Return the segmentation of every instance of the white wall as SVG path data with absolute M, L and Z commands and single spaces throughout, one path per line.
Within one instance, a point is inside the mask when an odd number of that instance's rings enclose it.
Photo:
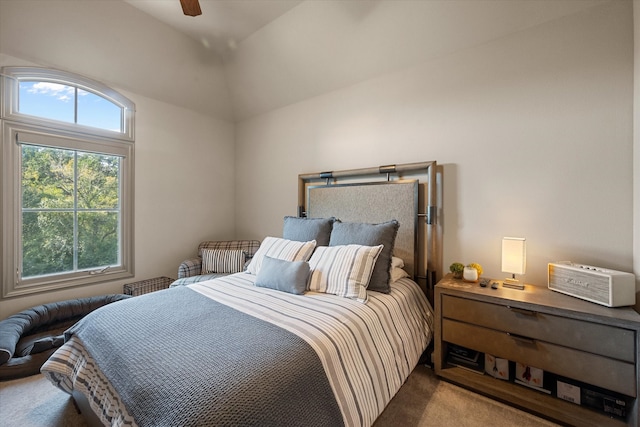
M 552 261 L 567 260 L 629 271 L 633 269 L 633 163 L 632 159 L 633 29 L 632 2 L 618 1 L 597 5 L 472 46 L 468 46 L 407 67 L 243 120 L 237 124 L 236 182 L 237 234 L 250 239 L 281 234 L 282 215 L 294 214 L 297 201 L 297 174 L 302 173 L 432 160 L 444 166 L 444 267 L 455 261 L 482 263 L 488 276 L 500 278 L 500 243 L 502 236 L 520 236 L 528 238 L 528 270 L 525 278 L 528 283 L 546 285 L 546 264 Z M 285 19 L 270 24 L 268 40 L 282 40 L 292 33 L 292 25 Z M 324 17 L 318 12 L 306 22 L 295 21 L 298 39 L 305 39 L 304 25 L 331 27 L 331 22 L 309 22 Z M 386 7 L 412 8 L 412 2 L 387 2 Z M 402 22 L 395 27 L 412 46 L 415 33 L 402 33 Z M 260 56 L 251 66 L 258 67 L 264 62 L 270 60 Z M 403 44 L 396 33 L 394 42 L 399 50 Z M 348 36 L 339 43 L 347 45 L 355 41 Z M 259 43 L 261 33 L 251 37 L 252 43 Z M 366 20 L 352 25 L 367 25 Z
M 128 280 L 4 300 L 0 300 L 0 319 L 20 310 L 42 303 L 95 295 L 123 292 L 121 284 L 159 276 L 177 277 L 178 264 L 185 258 L 195 256 L 198 243 L 206 239 L 232 239 L 235 235 L 234 210 L 234 188 L 229 184 L 234 172 L 234 124 L 223 117 L 230 111 L 226 98 L 214 100 L 220 107 L 202 106 L 203 111 L 221 110 L 219 116 L 182 107 L 192 93 L 198 93 L 198 98 L 207 99 L 219 89 L 177 72 L 186 68 L 197 74 L 204 71 L 193 56 L 170 51 L 177 46 L 187 46 L 192 42 L 122 2 L 103 2 L 49 1 L 36 5 L 32 2 L 10 2 L 0 1 L 0 66 L 31 65 L 61 68 L 99 80 L 124 94 L 136 104 L 135 179 L 135 277 Z M 149 49 L 142 49 L 136 36 L 138 32 L 152 32 L 162 43 L 150 42 Z M 178 103 L 167 102 L 173 97 L 172 83 L 185 92 L 185 99 Z M 213 83 L 222 74 L 213 67 L 207 72 Z M 161 80 L 162 85 L 140 84 L 144 75 L 150 80 Z M 139 87 L 143 90 L 156 91 L 152 97 L 131 89 Z M 117 15 L 125 17 L 121 20 L 104 18 Z M 27 23 L 38 24 L 35 29 Z M 101 51 L 108 59 L 100 58 Z M 72 15 L 71 21 L 64 15 Z

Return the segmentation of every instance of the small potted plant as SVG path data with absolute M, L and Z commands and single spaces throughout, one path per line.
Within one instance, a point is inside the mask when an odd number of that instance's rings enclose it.
M 474 263 L 469 263 L 463 270 L 463 280 L 470 282 L 477 282 L 479 278 L 483 272 L 481 265 Z
M 453 275 L 453 277 L 457 279 L 461 279 L 463 276 L 464 267 L 463 263 L 455 262 L 450 265 L 450 271 Z

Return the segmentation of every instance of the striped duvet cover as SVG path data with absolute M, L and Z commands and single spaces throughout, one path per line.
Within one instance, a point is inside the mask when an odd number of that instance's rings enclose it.
M 254 286 L 256 276 L 244 273 L 239 273 L 213 280 L 189 285 L 189 289 L 234 309 L 282 328 L 299 336 L 315 350 L 324 369 L 346 426 L 370 426 L 399 389 L 417 363 L 419 358 L 431 339 L 433 316 L 431 307 L 419 287 L 410 279 L 402 279 L 392 284 L 390 295 L 370 291 L 367 304 L 333 295 L 309 292 L 304 295 L 295 295 Z M 94 411 L 106 425 L 137 425 L 131 414 L 122 403 L 117 391 L 109 382 L 78 339 L 72 337 L 43 367 L 42 371 L 49 380 L 66 392 L 79 392 L 86 396 Z M 259 349 L 251 348 L 247 352 L 257 353 Z M 214 393 L 216 390 L 203 390 L 203 393 Z

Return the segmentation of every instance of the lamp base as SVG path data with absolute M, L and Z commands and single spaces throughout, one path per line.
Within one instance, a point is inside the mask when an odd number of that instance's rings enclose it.
M 523 283 L 520 283 L 517 279 L 509 278 L 505 278 L 503 282 L 503 287 L 507 288 L 520 290 L 524 290 L 525 287 Z

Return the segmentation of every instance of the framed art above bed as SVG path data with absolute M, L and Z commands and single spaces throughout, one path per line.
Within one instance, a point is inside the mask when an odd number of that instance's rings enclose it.
M 414 280 L 422 286 L 431 301 L 435 284 L 442 278 L 442 229 L 439 218 L 442 214 L 441 205 L 441 174 L 435 161 L 422 162 L 327 172 L 300 174 L 298 178 L 298 216 L 310 218 L 334 217 L 340 221 L 346 222 L 355 221 L 375 224 L 393 220 L 400 222 L 393 250 L 393 255 L 402 259 L 406 270 Z

